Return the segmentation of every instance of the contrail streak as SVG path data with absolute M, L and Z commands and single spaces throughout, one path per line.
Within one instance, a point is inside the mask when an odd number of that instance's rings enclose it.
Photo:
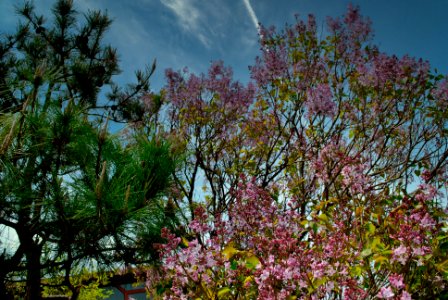
M 249 0 L 243 0 L 244 3 L 251 19 L 255 27 L 260 34 L 260 28 L 258 19 L 251 5 Z

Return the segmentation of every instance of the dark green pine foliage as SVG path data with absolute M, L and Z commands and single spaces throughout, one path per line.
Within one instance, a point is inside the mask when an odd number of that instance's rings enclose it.
M 138 98 L 149 88 L 148 80 L 155 66 L 137 74 L 137 83 L 121 89 L 113 84 L 111 77 L 119 72 L 116 50 L 102 44 L 102 37 L 111 23 L 108 17 L 100 12 L 93 11 L 86 14 L 84 24 L 77 21 L 78 16 L 71 0 L 60 0 L 54 5 L 52 23 L 48 24 L 42 17 L 36 15 L 30 2 L 18 10 L 23 20 L 15 34 L 2 36 L 0 43 L 0 235 L 0 299 L 7 299 L 22 288 L 24 299 L 40 299 L 43 286 L 50 282 L 57 287 L 64 286 L 72 290 L 74 300 L 79 293 L 80 285 L 72 280 L 74 274 L 83 268 L 97 272 L 114 269 L 118 267 L 151 262 L 158 258 L 151 245 L 159 240 L 160 227 L 174 224 L 175 216 L 168 217 L 164 211 L 164 192 L 170 183 L 170 177 L 176 165 L 168 144 L 155 136 L 128 135 L 126 141 L 108 131 L 108 122 L 139 122 L 143 116 L 143 108 Z M 99 92 L 104 85 L 112 87 L 108 99 L 100 99 Z M 6 238 L 15 239 L 11 231 L 16 233 L 18 246 L 9 248 Z

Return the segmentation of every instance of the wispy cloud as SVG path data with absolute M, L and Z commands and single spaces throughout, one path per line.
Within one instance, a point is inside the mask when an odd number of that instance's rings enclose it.
M 198 9 L 194 5 L 193 1 L 189 0 L 161 0 L 161 3 L 172 11 L 176 16 L 181 26 L 186 30 L 197 37 L 202 44 L 208 48 L 210 47 L 210 43 L 208 39 L 205 35 L 200 28 L 200 13 Z
M 249 0 L 243 0 L 244 3 L 250 17 L 254 25 L 258 32 L 259 32 L 260 28 L 258 19 L 255 13 L 255 12 L 252 7 Z

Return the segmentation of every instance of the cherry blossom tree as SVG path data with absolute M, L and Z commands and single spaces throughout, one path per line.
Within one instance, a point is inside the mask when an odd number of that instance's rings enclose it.
M 312 15 L 305 21 L 298 18 L 295 23 L 278 32 L 275 28 L 262 28 L 260 35 L 261 54 L 250 69 L 251 81 L 246 85 L 233 80 L 232 71 L 221 62 L 212 63 L 208 74 L 194 75 L 185 70 L 181 72 L 167 71 L 167 85 L 160 96 L 147 95 L 148 109 L 147 124 L 172 141 L 173 145 L 185 151 L 184 163 L 175 175 L 176 184 L 171 196 L 188 226 L 175 233 L 165 231 L 166 244 L 160 246 L 163 268 L 162 277 L 154 270 L 148 273 L 148 289 L 156 288 L 170 299 L 202 298 L 207 299 L 357 299 L 392 298 L 401 299 L 441 297 L 447 283 L 447 262 L 446 189 L 448 148 L 447 129 L 448 78 L 432 71 L 428 62 L 407 56 L 399 57 L 382 52 L 372 41 L 371 22 L 360 15 L 358 8 L 351 6 L 342 18 L 328 18 L 326 34 L 321 34 Z

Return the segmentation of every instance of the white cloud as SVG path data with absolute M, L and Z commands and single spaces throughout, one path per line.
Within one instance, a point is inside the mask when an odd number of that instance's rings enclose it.
M 250 17 L 254 25 L 257 30 L 258 32 L 259 30 L 259 22 L 257 17 L 251 5 L 249 0 L 243 0 L 244 3 Z
M 207 37 L 202 31 L 200 27 L 200 13 L 198 9 L 194 5 L 193 0 L 161 0 L 161 3 L 172 11 L 176 16 L 181 27 L 197 37 L 202 44 L 208 48 L 210 47 L 210 43 Z

